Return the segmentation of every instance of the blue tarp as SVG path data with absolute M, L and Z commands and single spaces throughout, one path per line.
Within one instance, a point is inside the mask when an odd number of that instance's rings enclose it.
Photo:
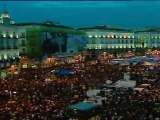
M 61 70 L 59 70 L 59 75 L 72 75 L 76 73 L 77 72 L 73 70 L 63 69 Z

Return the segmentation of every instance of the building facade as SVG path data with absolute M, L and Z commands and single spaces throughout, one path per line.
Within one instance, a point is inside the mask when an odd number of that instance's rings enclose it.
M 25 41 L 26 43 L 26 39 L 24 38 L 22 38 L 22 34 L 26 35 L 25 34 L 25 29 L 23 28 L 12 25 L 0 25 L 0 55 L 1 67 L 9 66 L 11 63 L 12 62 L 16 61 L 17 58 L 18 60 L 20 56 L 19 56 L 21 52 L 23 52 L 24 48 L 26 51 L 26 48 L 21 47 L 22 43 L 22 41 Z
M 123 29 L 106 27 L 107 26 L 102 26 L 98 27 L 90 28 L 85 29 L 86 33 L 86 43 L 85 47 L 86 49 L 103 50 L 112 51 L 110 50 L 115 50 L 118 52 L 122 50 L 123 53 L 123 50 L 132 50 L 141 52 L 144 51 L 144 53 L 146 49 L 160 49 L 160 29 L 156 28 L 152 29 L 148 29 L 137 31 Z
M 58 25 L 55 24 L 51 22 L 46 22 L 48 23 L 28 23 L 16 24 L 17 26 L 22 27 L 26 29 L 26 38 L 27 42 L 26 46 L 27 50 L 26 51 L 28 56 L 32 58 L 41 58 L 46 55 L 49 56 L 53 54 L 58 52 L 59 53 L 63 53 L 69 51 L 66 49 L 70 49 L 67 47 L 68 41 L 68 36 L 70 39 L 70 35 L 77 36 L 82 33 L 81 32 L 77 30 L 66 26 Z
M 135 37 L 133 32 L 123 32 L 119 31 L 115 32 L 111 31 L 89 31 L 91 32 L 86 32 L 87 38 L 86 48 L 91 49 L 109 49 L 126 48 L 134 48 L 134 37 Z

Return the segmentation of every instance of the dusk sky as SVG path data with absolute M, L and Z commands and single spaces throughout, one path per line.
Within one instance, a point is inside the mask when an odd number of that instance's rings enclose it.
M 57 22 L 63 25 L 65 25 L 73 27 L 77 27 L 92 26 L 105 24 L 106 25 L 117 26 L 121 27 L 134 28 L 138 28 L 152 26 L 160 26 L 160 1 L 150 1 L 146 2 L 140 1 L 141 2 L 135 1 L 76 1 L 65 1 L 67 2 L 59 1 L 31 1 L 27 2 L 27 1 L 20 2 L 20 1 L 10 1 L 6 2 L 0 2 L 0 10 L 2 13 L 4 6 L 6 3 L 6 7 L 10 14 L 12 18 L 16 23 L 29 22 L 43 22 L 48 20 Z

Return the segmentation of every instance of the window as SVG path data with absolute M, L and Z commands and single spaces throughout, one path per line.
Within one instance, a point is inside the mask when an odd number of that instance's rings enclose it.
M 118 38 L 118 43 L 119 45 L 120 41 Z
M 124 41 L 122 38 L 122 43 L 123 45 Z
M 22 33 L 21 34 L 21 38 L 25 38 L 26 37 L 24 32 Z
M 22 40 L 22 46 L 25 46 L 25 40 Z
M 10 36 L 9 37 L 9 32 L 6 32 L 6 37 L 9 38 Z
M 14 31 L 13 34 L 13 38 L 16 38 L 16 35 Z
M 95 40 L 93 39 L 91 42 L 91 44 L 96 44 Z
M 24 47 L 22 50 L 22 53 L 26 53 L 26 49 Z
M 102 44 L 104 44 L 104 40 L 102 38 L 101 43 Z
M 126 42 L 127 45 L 129 43 L 127 39 Z

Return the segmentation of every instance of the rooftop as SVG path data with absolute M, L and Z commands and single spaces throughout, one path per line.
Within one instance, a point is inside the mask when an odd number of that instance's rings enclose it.
M 36 23 L 32 22 L 26 23 L 18 23 L 14 25 L 21 26 L 35 26 L 33 25 L 37 26 L 35 25 L 40 26 L 54 27 L 60 28 L 73 29 L 73 28 L 67 26 L 61 25 L 57 23 L 55 23 L 51 21 L 46 21 L 48 22 L 40 23 Z
M 106 25 L 98 25 L 100 26 L 89 27 L 83 28 L 79 28 L 79 30 L 102 30 L 115 31 L 119 31 L 128 32 L 132 32 L 132 30 L 131 29 L 127 29 L 115 27 L 113 27 Z

